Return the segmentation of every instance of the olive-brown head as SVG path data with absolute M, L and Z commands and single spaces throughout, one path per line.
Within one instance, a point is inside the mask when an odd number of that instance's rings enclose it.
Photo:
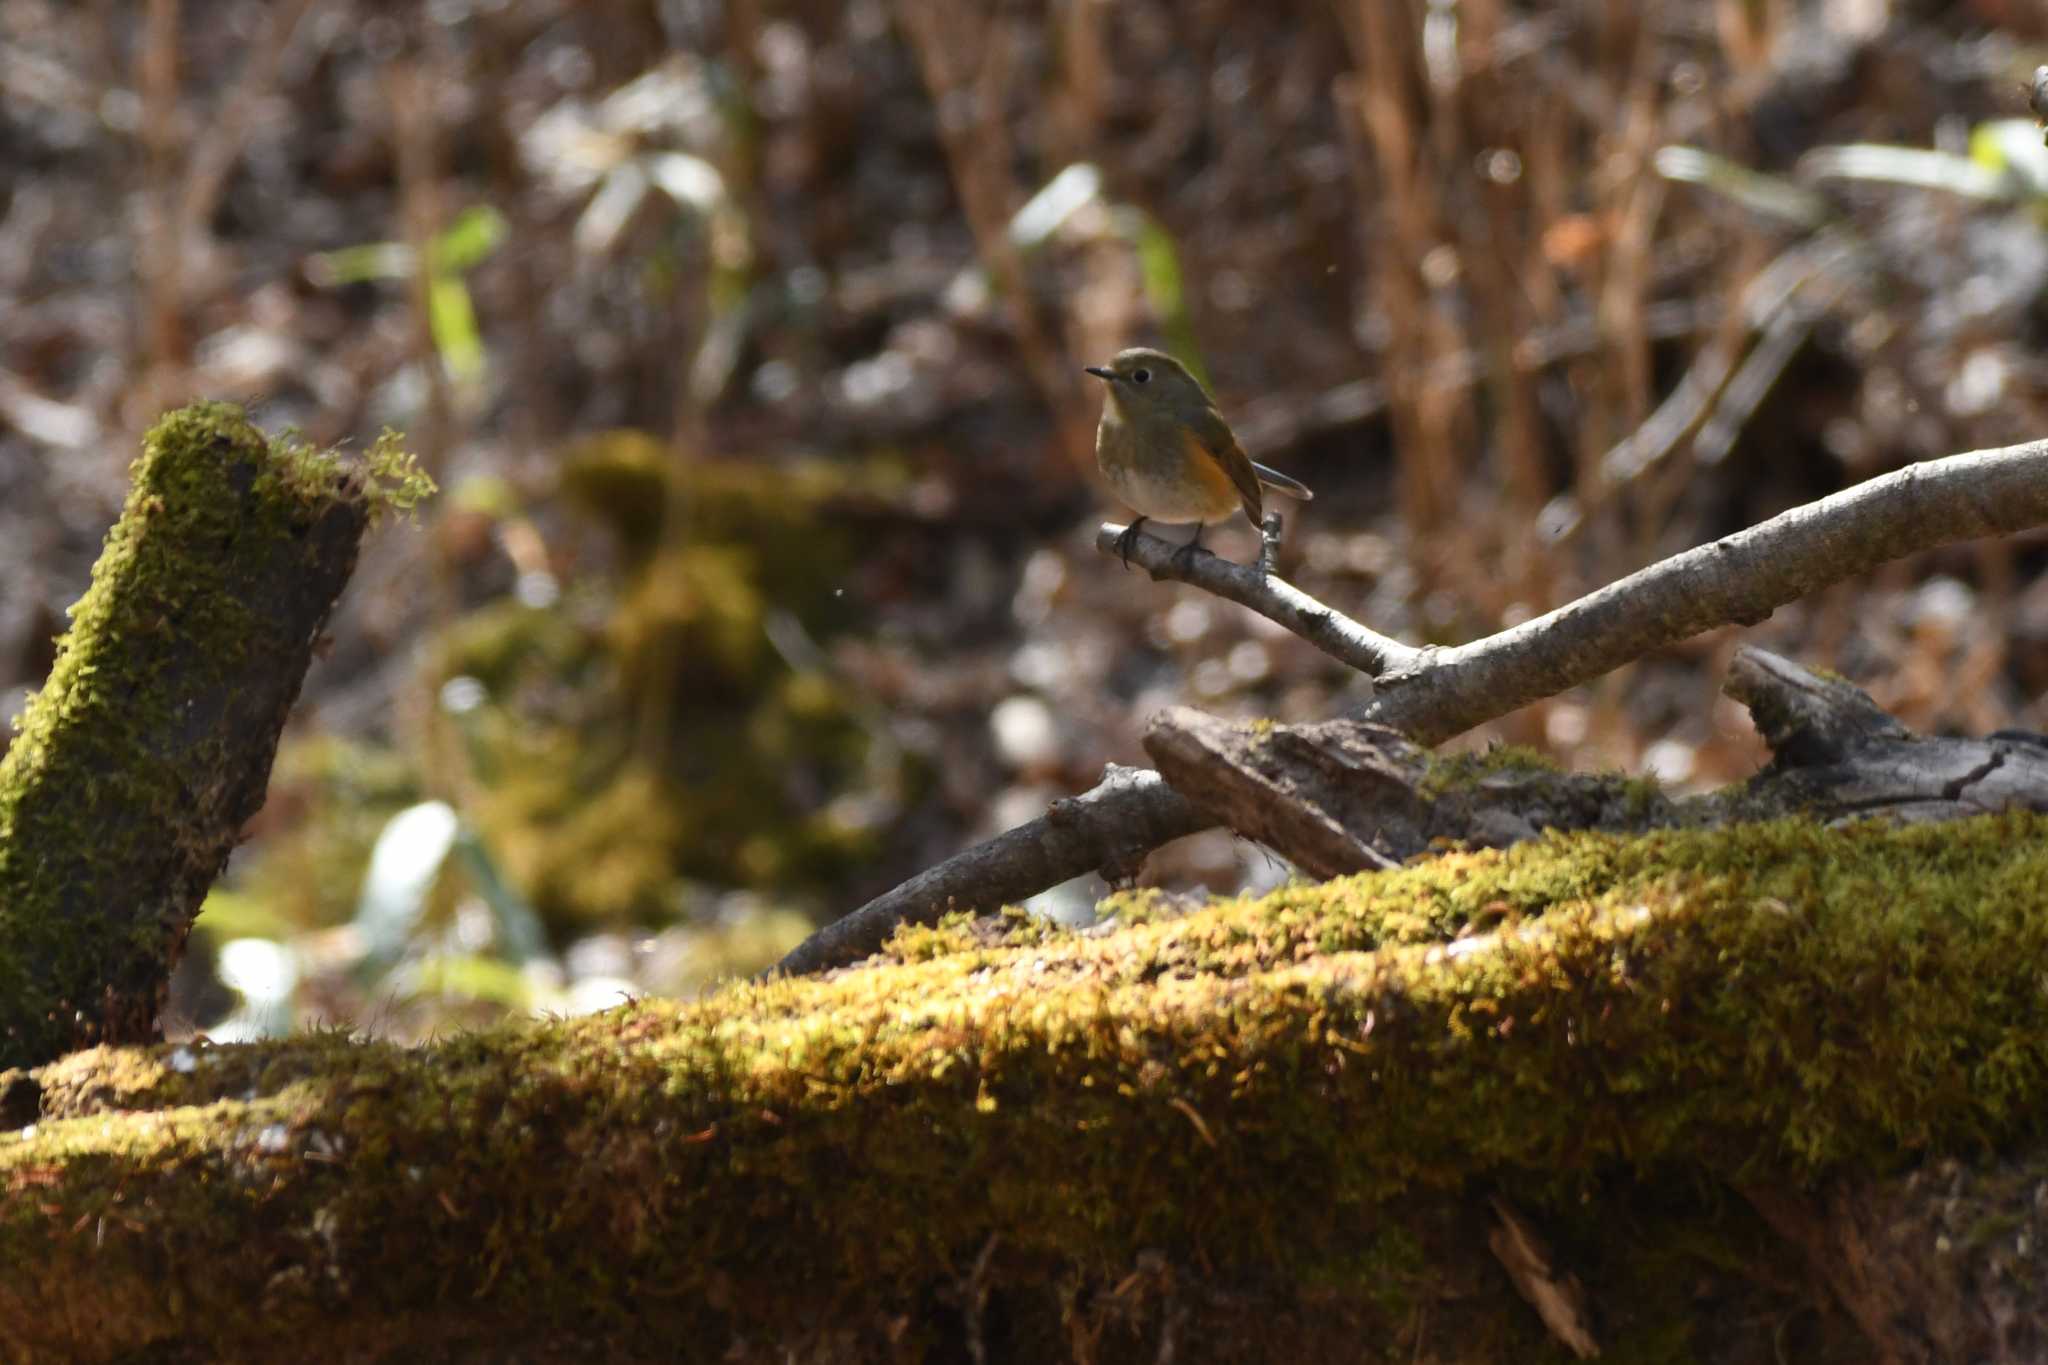
M 1086 372 L 1106 381 L 1109 387 L 1109 401 L 1127 414 L 1168 414 L 1187 422 L 1204 412 L 1215 413 L 1215 403 L 1201 383 L 1176 358 L 1151 348 L 1132 348 L 1119 352 L 1107 366 L 1086 366 Z

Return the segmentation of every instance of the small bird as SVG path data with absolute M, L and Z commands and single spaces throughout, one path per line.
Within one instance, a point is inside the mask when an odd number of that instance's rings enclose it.
M 1298 481 L 1249 459 L 1203 385 L 1173 357 L 1152 348 L 1133 348 L 1120 351 L 1107 366 L 1088 366 L 1085 371 L 1107 383 L 1107 396 L 1097 433 L 1096 450 L 1099 466 L 1115 494 L 1139 515 L 1117 540 L 1127 568 L 1134 536 L 1147 518 L 1169 523 L 1196 522 L 1196 530 L 1184 551 L 1196 549 L 1206 523 L 1227 518 L 1240 504 L 1255 528 L 1262 528 L 1263 508 L 1261 485 L 1306 502 L 1314 494 Z

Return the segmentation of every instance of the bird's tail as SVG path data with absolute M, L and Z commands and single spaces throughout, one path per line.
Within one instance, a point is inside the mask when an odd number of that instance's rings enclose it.
M 1314 494 L 1310 489 L 1295 479 L 1254 461 L 1251 465 L 1261 484 L 1278 492 L 1302 501 L 1313 500 Z

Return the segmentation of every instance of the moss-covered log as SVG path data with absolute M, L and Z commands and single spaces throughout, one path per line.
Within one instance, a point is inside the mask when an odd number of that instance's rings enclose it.
M 377 494 L 374 479 L 325 453 L 267 439 L 225 404 L 198 404 L 168 415 L 147 436 L 124 511 L 111 532 L 44 688 L 28 708 L 0 771 L 0 1066 L 41 1062 L 79 1045 L 153 1038 L 166 980 L 209 885 L 224 864 L 239 828 L 262 804 L 275 744 L 324 622 L 350 573 Z
M 91 1051 L 42 1069 L 38 1122 L 0 1140 L 0 1355 L 10 1359 L 421 1358 L 813 1360 L 1065 1360 L 1563 1360 L 1487 1248 L 1499 1207 L 1512 1206 L 1586 1288 L 1590 1328 L 1609 1360 L 2004 1360 L 1997 1322 L 2041 1321 L 2041 1277 L 2027 1271 L 2048 1221 L 2032 1194 L 2048 1152 L 2048 818 L 2015 814 L 1904 830 L 1778 822 L 1727 830 L 1557 837 L 1150 920 L 1147 898 L 1125 898 L 1117 931 L 1070 936 L 1022 919 L 906 933 L 883 964 L 821 978 L 733 986 L 706 1000 L 458 1038 L 411 1052 L 324 1036 L 251 1047 Z M 1853 1238 L 1887 1302 L 1870 1312 L 1808 1263 Z M 1882 1255 L 1949 1258 L 1909 1278 L 1883 1274 Z

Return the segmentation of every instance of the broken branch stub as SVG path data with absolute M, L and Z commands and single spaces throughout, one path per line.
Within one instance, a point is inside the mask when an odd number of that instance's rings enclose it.
M 169 414 L 146 437 L 123 513 L 111 531 L 45 685 L 20 718 L 19 732 L 0 767 L 0 1068 L 37 1064 L 81 1045 L 151 1040 L 169 975 L 210 885 L 224 865 L 238 832 L 263 802 L 278 737 L 331 609 L 354 567 L 360 539 L 382 494 L 374 476 L 297 443 L 270 441 L 230 405 L 199 403 Z

